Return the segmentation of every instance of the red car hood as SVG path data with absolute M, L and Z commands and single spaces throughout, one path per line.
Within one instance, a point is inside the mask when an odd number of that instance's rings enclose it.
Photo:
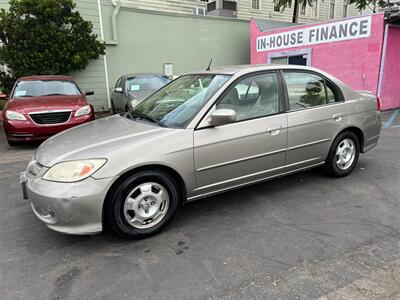
M 27 113 L 48 110 L 70 110 L 74 111 L 88 103 L 85 97 L 81 95 L 78 96 L 50 96 L 40 97 L 18 98 L 14 98 L 9 100 L 7 104 L 7 109 L 17 111 L 23 113 Z

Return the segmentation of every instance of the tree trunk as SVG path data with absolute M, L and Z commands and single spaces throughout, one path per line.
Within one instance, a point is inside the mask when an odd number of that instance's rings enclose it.
M 295 0 L 294 5 L 293 17 L 292 18 L 292 23 L 298 23 L 299 7 L 299 0 Z

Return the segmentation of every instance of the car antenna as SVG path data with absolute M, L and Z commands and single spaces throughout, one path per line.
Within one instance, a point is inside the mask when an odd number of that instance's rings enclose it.
M 206 71 L 210 71 L 210 68 L 213 60 L 211 57 L 211 59 L 206 70 Z

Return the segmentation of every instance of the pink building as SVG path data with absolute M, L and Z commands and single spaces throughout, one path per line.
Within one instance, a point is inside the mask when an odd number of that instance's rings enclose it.
M 263 31 L 258 28 L 256 20 L 252 19 L 250 39 L 251 45 L 251 64 L 275 63 L 308 65 L 318 68 L 330 73 L 356 90 L 368 90 L 378 95 L 383 109 L 400 108 L 400 25 L 400 16 L 385 17 L 385 13 L 376 14 L 314 24 L 295 26 Z

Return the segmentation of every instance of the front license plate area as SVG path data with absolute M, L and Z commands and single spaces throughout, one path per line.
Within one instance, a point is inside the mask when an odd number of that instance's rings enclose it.
M 27 176 L 26 172 L 21 172 L 20 175 L 20 182 L 22 190 L 23 195 L 23 199 L 26 200 L 28 199 L 27 184 L 28 177 Z

